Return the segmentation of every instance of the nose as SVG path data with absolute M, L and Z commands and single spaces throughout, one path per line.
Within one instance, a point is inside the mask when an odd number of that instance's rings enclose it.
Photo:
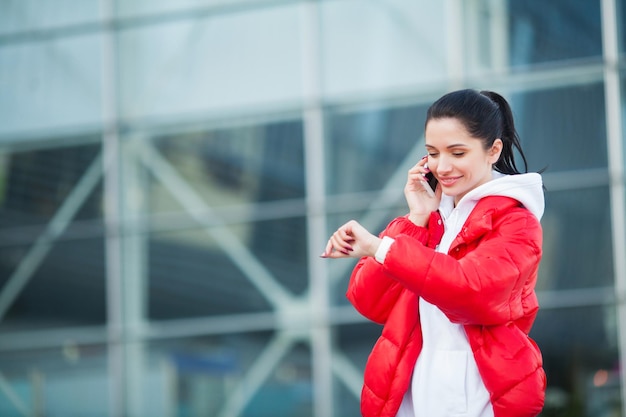
M 444 175 L 450 173 L 452 170 L 452 162 L 449 157 L 442 155 L 441 154 L 437 161 L 437 163 L 436 170 L 439 175 Z

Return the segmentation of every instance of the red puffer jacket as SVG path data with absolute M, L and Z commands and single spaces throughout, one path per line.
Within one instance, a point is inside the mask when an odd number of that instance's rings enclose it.
M 422 346 L 421 328 L 417 309 L 419 296 L 442 310 L 452 322 L 464 325 L 480 374 L 489 393 L 495 417 L 527 417 L 539 415 L 543 407 L 546 383 L 540 350 L 528 334 L 539 308 L 534 290 L 542 245 L 542 231 L 538 219 L 515 200 L 507 197 L 491 196 L 480 200 L 451 246 L 448 255 L 436 252 L 434 248 L 443 234 L 442 220 L 437 211 L 431 215 L 428 227 L 417 227 L 405 217 L 394 219 L 380 235 L 395 238 L 383 265 L 371 258 L 362 258 L 353 271 L 346 295 L 356 309 L 368 319 L 384 325 L 381 336 L 374 346 L 366 365 L 361 403 L 363 417 L 394 417 L 408 388 L 414 366 Z

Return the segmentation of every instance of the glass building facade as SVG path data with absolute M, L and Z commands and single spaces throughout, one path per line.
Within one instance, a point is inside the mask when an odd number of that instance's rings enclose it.
M 545 169 L 544 255 L 537 288 L 541 309 L 531 335 L 542 349 L 548 381 L 544 416 L 624 416 L 626 337 L 626 240 L 624 123 L 626 119 L 624 6 L 621 0 L 316 0 L 0 0 L 0 416 L 223 417 L 357 417 L 364 362 L 381 329 L 357 315 L 344 296 L 353 260 L 330 261 L 319 258 L 330 232 L 353 217 L 375 232 L 407 209 L 402 193 L 406 172 L 424 153 L 423 128 L 426 108 L 446 91 L 466 87 L 499 91 L 511 102 L 531 171 Z

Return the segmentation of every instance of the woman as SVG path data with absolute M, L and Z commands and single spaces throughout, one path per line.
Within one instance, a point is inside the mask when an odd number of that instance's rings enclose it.
M 538 303 L 534 290 L 542 249 L 542 232 L 540 221 L 544 208 L 542 177 L 536 173 L 519 173 L 513 151 L 518 151 L 526 164 L 509 105 L 501 95 L 487 91 L 461 90 L 444 95 L 428 109 L 425 127 L 426 156 L 410 169 L 404 192 L 409 209 L 407 216 L 394 219 L 377 238 L 354 220 L 343 225 L 332 235 L 322 256 L 326 258 L 361 257 L 351 276 L 347 296 L 357 310 L 371 320 L 384 325 L 381 336 L 372 350 L 365 370 L 361 406 L 363 417 L 442 417 L 446 416 L 489 417 L 537 416 L 543 407 L 546 382 L 540 350 L 528 336 L 538 310 Z M 435 193 L 428 192 L 426 178 L 430 172 L 438 181 Z

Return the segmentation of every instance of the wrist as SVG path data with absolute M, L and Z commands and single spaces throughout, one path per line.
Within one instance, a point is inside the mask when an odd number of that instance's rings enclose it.
M 382 239 L 375 236 L 374 236 L 370 243 L 368 250 L 367 256 L 374 257 L 379 248 L 382 241 Z
M 426 227 L 428 223 L 430 216 L 430 214 L 417 213 L 409 213 L 408 219 L 414 224 L 417 226 Z

